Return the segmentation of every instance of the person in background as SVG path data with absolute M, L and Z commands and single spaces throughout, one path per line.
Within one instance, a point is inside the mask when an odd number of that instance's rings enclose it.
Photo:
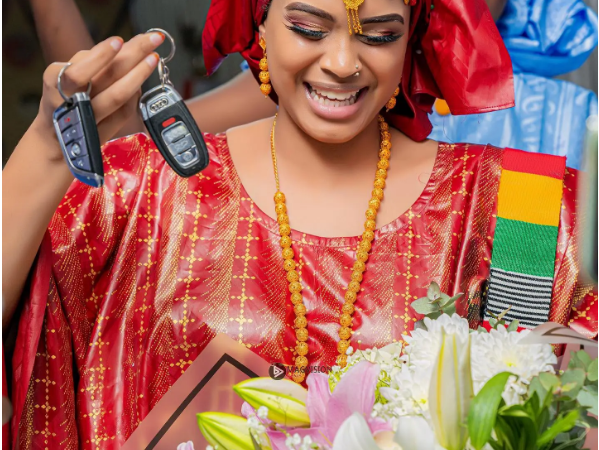
M 597 45 L 597 14 L 581 0 L 509 0 L 503 12 L 501 2 L 495 2 L 495 9 L 500 15 L 497 25 L 513 62 L 515 97 L 515 108 L 487 113 L 462 116 L 452 116 L 444 101 L 438 99 L 431 117 L 433 131 L 428 138 L 445 142 L 465 142 L 523 149 L 528 151 L 567 156 L 569 167 L 581 168 L 586 118 L 597 113 L 597 96 L 593 92 L 569 82 L 553 78 L 578 69 L 586 60 Z

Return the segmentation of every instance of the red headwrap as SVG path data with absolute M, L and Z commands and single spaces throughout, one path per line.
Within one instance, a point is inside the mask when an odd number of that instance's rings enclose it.
M 484 0 L 434 0 L 418 0 L 412 8 L 408 44 L 397 106 L 386 114 L 387 121 L 416 141 L 425 140 L 432 128 L 428 115 L 436 98 L 446 99 L 452 114 L 457 115 L 487 112 L 514 106 L 513 78 L 511 60 Z M 226 55 L 238 52 L 245 58 L 256 78 L 260 70 L 258 64 L 264 53 L 259 46 L 258 27 L 264 19 L 266 6 L 270 0 L 212 0 L 203 36 L 203 48 L 205 64 L 209 73 L 214 73 Z

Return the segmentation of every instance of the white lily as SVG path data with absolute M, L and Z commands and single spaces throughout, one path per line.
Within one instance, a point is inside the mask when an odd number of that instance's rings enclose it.
M 367 422 L 362 414 L 356 412 L 347 418 L 340 427 L 334 440 L 332 450 L 401 450 L 401 447 L 393 441 L 393 432 L 382 431 L 373 436 Z
M 443 331 L 442 342 L 433 371 L 429 392 L 429 408 L 432 424 L 438 443 L 447 450 L 463 450 L 468 439 L 468 432 L 466 424 L 470 403 L 474 395 L 471 366 L 470 335 L 464 340 L 456 334 L 449 334 Z
M 310 425 L 310 419 L 306 407 L 307 390 L 299 385 L 287 379 L 278 380 L 274 380 L 270 378 L 262 377 L 247 380 L 238 384 L 233 387 L 234 391 L 244 400 L 257 410 L 264 405 L 268 410 L 268 419 L 285 426 L 290 427 L 305 427 Z
M 198 424 L 201 432 L 209 444 L 219 449 L 228 450 L 254 450 L 254 445 L 252 441 L 246 419 L 230 414 L 214 412 L 206 412 L 197 414 Z
M 412 450 L 431 450 L 435 448 L 435 441 L 434 434 L 429 424 L 424 417 L 415 415 L 413 416 L 403 416 L 399 417 L 396 431 L 394 439 L 402 448 Z

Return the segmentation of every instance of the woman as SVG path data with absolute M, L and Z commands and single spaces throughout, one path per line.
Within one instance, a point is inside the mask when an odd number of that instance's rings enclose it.
M 267 360 L 298 366 L 343 363 L 346 348 L 378 346 L 403 338 L 418 318 L 409 303 L 424 294 L 430 281 L 436 280 L 447 293 L 468 292 L 459 307 L 462 312 L 469 308 L 473 326 L 482 319 L 477 307 L 491 268 L 487 312 L 502 307 L 496 286 L 507 285 L 511 321 L 518 317 L 526 326 L 549 319 L 572 324 L 592 335 L 596 334 L 596 308 L 586 288 L 578 286 L 575 247 L 572 243 L 575 171 L 565 173 L 563 159 L 479 146 L 446 145 L 424 140 L 431 130 L 426 113 L 436 96 L 445 96 L 454 113 L 479 112 L 513 105 L 510 63 L 485 4 L 417 1 L 412 6 L 396 0 L 368 0 L 356 10 L 340 0 L 273 0 L 266 16 L 265 1 L 213 1 L 204 37 L 206 65 L 214 70 L 227 52 L 241 51 L 262 82 L 261 91 L 278 96 L 279 116 L 230 130 L 224 135 L 205 137 L 212 157 L 210 167 L 197 176 L 182 180 L 171 171 L 146 135 L 136 135 L 110 142 L 104 149 L 106 188 L 100 190 L 73 183 L 54 139 L 49 117 L 59 102 L 54 84 L 61 64 L 49 67 L 40 114 L 11 157 L 4 174 L 4 217 L 3 290 L 8 309 L 14 308 L 38 246 L 39 251 L 20 320 L 19 343 L 15 357 L 14 425 L 21 447 L 76 448 L 118 448 L 216 333 L 225 332 Z M 72 91 L 94 80 L 93 104 L 102 141 L 106 141 L 133 108 L 129 101 L 156 64 L 152 52 L 161 40 L 155 35 L 137 37 L 125 44 L 114 38 L 74 57 L 64 79 Z M 553 189 L 550 212 L 539 199 L 540 218 L 525 217 L 529 231 L 545 220 L 543 254 L 537 265 L 509 266 L 531 248 L 526 236 L 505 236 L 505 224 L 519 229 L 513 214 L 522 212 L 497 185 L 514 188 L 513 178 L 534 176 Z M 523 302 L 505 274 L 536 283 Z M 573 304 L 588 311 L 591 322 L 570 312 Z M 22 179 L 26 168 L 37 185 Z M 556 273 L 545 274 L 549 261 Z

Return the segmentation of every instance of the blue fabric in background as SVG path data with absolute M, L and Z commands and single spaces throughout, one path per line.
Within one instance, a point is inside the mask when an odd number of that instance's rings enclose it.
M 566 81 L 549 78 L 578 69 L 589 56 L 597 45 L 597 15 L 581 0 L 508 0 L 505 10 L 497 25 L 512 59 L 514 71 L 515 108 L 483 114 L 463 116 L 440 116 L 434 111 L 430 118 L 434 128 L 429 138 L 446 142 L 465 142 L 515 148 L 536 152 L 567 156 L 569 167 L 580 168 L 586 119 L 591 115 L 597 115 L 597 97 L 593 92 Z

